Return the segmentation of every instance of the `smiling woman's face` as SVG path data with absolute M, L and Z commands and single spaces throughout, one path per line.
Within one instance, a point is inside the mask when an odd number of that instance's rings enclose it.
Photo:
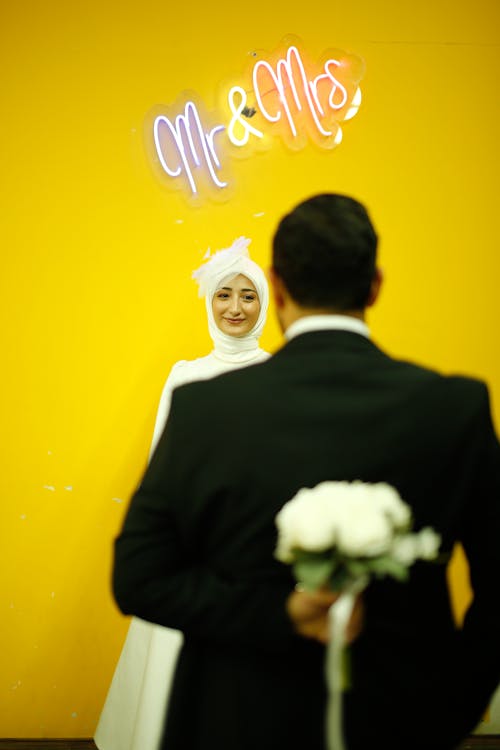
M 227 282 L 223 282 L 223 286 L 217 289 L 212 300 L 212 307 L 215 323 L 222 332 L 235 337 L 241 336 L 252 330 L 258 319 L 260 311 L 260 301 L 254 285 L 246 276 L 241 274 Z

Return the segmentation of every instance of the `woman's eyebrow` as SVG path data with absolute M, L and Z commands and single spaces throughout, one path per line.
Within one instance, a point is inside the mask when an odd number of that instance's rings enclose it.
M 257 290 L 250 288 L 243 288 L 238 291 L 243 292 L 251 292 L 257 294 Z M 225 287 L 220 287 L 218 291 L 224 290 L 225 291 L 233 291 L 233 287 L 223 286 Z

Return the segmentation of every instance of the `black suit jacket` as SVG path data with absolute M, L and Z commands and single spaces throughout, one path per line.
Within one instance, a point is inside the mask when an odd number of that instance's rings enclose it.
M 285 601 L 294 584 L 288 567 L 274 560 L 276 512 L 299 488 L 330 479 L 392 483 L 413 509 L 415 528 L 432 525 L 442 536 L 445 554 L 460 540 L 468 557 L 475 597 L 461 632 L 453 626 L 444 564 L 415 564 L 408 584 L 385 580 L 372 583 L 366 593 L 365 631 L 352 648 L 352 688 L 345 699 L 345 727 L 349 750 L 365 750 L 367 746 L 409 750 L 423 747 L 452 748 L 476 725 L 500 677 L 500 450 L 491 421 L 487 390 L 479 380 L 445 376 L 389 357 L 365 337 L 344 331 L 318 331 L 297 336 L 266 362 L 175 390 L 167 426 L 142 482 L 132 500 L 116 548 L 113 591 L 123 612 L 184 631 L 185 643 L 176 674 L 165 738 L 166 750 L 323 750 L 324 687 L 322 646 L 295 635 L 285 613 Z

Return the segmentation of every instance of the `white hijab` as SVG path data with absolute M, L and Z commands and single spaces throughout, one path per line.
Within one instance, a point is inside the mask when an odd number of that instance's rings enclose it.
M 258 342 L 266 320 L 269 301 L 269 293 L 267 281 L 264 273 L 260 267 L 249 258 L 248 246 L 251 240 L 244 237 L 240 237 L 234 241 L 230 247 L 217 252 L 212 256 L 201 266 L 192 273 L 192 277 L 199 283 L 199 297 L 205 297 L 205 301 L 210 335 L 214 343 L 214 356 L 228 362 L 241 363 L 264 359 L 267 353 L 259 347 Z M 255 326 L 247 333 L 239 337 L 233 337 L 221 331 L 216 324 L 212 308 L 212 302 L 214 294 L 224 283 L 234 278 L 240 273 L 250 279 L 254 285 L 260 301 L 260 312 Z

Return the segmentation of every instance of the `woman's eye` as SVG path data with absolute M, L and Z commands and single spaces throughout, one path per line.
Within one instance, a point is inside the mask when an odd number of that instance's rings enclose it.
M 255 297 L 250 295 L 245 295 L 244 300 L 247 302 L 251 302 L 255 300 Z

